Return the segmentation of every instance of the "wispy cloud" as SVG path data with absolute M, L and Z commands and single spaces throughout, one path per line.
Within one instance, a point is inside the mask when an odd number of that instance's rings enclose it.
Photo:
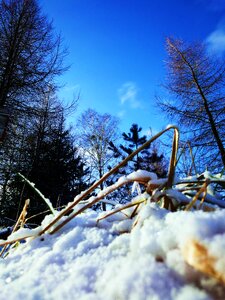
M 207 37 L 206 42 L 208 46 L 209 50 L 215 52 L 219 54 L 223 54 L 225 51 L 225 29 L 223 28 L 218 28 L 214 31 Z
M 220 13 L 221 14 L 221 18 L 218 23 L 215 29 L 208 36 L 205 40 L 205 42 L 210 52 L 214 52 L 215 54 L 220 55 L 224 54 L 225 50 L 225 14 L 224 16 L 225 10 L 225 0 L 194 0 L 198 3 L 199 3 L 207 9 L 215 12 L 216 11 Z
M 140 108 L 141 106 L 141 104 L 140 99 L 139 101 L 137 97 L 138 93 L 138 88 L 135 82 L 126 82 L 118 89 L 118 93 L 121 105 L 122 104 L 128 104 L 131 108 L 135 109 L 136 108 Z

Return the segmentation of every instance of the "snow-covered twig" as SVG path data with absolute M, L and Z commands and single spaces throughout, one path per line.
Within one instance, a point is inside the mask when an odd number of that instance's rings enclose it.
M 52 234 L 56 232 L 60 229 L 71 220 L 78 215 L 98 202 L 110 193 L 122 186 L 128 183 L 136 181 L 136 182 L 145 183 L 147 186 L 147 182 L 153 177 L 154 179 L 156 175 L 154 173 L 140 170 L 137 171 L 130 174 L 131 175 L 121 177 L 116 183 L 110 186 L 99 192 L 97 196 L 95 197 L 91 197 L 91 201 L 89 201 L 86 205 L 82 206 L 79 210 L 72 213 L 61 223 L 52 230 L 51 233 Z
M 97 219 L 97 223 L 98 222 L 112 215 L 122 211 L 122 210 L 135 206 L 137 207 L 138 206 L 142 203 L 147 201 L 146 200 L 144 197 L 144 199 L 133 201 L 135 202 L 131 202 L 113 210 L 101 217 Z M 131 216 L 130 217 L 131 219 L 134 215 L 134 213 L 135 211 L 136 213 L 136 208 L 135 208 L 134 212 L 132 212 Z

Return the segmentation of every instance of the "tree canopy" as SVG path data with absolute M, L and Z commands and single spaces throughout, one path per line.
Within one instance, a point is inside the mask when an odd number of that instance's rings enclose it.
M 53 28 L 52 24 L 41 11 L 37 0 L 1 0 L 0 3 L 0 108 L 7 104 L 13 107 L 19 104 L 31 106 L 33 102 L 32 95 L 38 92 L 45 90 L 49 84 L 53 84 L 53 80 L 55 76 L 61 74 L 65 69 L 63 62 L 64 57 L 66 53 L 62 46 L 61 37 L 55 34 Z
M 192 147 L 196 147 L 203 150 L 206 159 L 206 163 L 211 164 L 215 167 L 215 161 L 219 161 L 218 166 L 222 163 L 225 167 L 225 151 L 224 147 L 225 117 L 225 68 L 224 61 L 211 55 L 203 43 L 185 43 L 184 41 L 175 39 L 167 39 L 167 51 L 168 55 L 167 66 L 167 79 L 164 85 L 174 98 L 168 100 L 160 99 L 159 104 L 162 109 L 172 120 L 176 119 L 178 123 L 188 135 Z

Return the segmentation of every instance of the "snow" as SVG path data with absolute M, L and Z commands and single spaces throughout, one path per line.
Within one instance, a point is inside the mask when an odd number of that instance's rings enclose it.
M 166 129 L 168 129 L 176 127 L 176 125 L 172 124 L 168 124 L 166 127 Z
M 219 209 L 213 212 L 208 213 L 201 211 L 178 211 L 173 213 L 161 208 L 154 203 L 148 203 L 143 203 L 139 213 L 135 219 L 130 219 L 120 212 L 97 222 L 100 214 L 92 210 L 88 210 L 74 218 L 58 232 L 52 235 L 48 234 L 31 239 L 10 250 L 6 258 L 0 260 L 0 278 L 1 288 L 0 299 L 49 299 L 114 300 L 118 299 L 125 300 L 151 300 L 166 299 L 176 300 L 225 299 L 225 288 L 214 279 L 209 278 L 197 271 L 186 263 L 181 251 L 194 239 L 201 242 L 208 247 L 210 255 L 217 257 L 216 268 L 219 272 L 224 272 L 225 266 L 224 248 L 225 244 L 225 210 Z M 47 216 L 43 222 L 42 228 L 51 220 L 52 216 Z M 17 237 L 28 233 L 26 228 L 18 232 Z
M 165 184 L 166 183 L 168 179 L 166 178 L 162 178 L 158 179 L 154 179 L 149 181 L 149 184 L 155 185 L 159 186 Z
M 146 171 L 144 170 L 138 170 L 134 172 L 133 172 L 126 177 L 130 180 L 138 180 L 136 181 L 143 179 L 148 179 L 148 180 L 152 179 L 156 180 L 157 179 L 157 175 L 155 173 Z

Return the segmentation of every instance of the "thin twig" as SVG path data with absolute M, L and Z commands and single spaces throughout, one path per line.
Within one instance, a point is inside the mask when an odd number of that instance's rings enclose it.
M 192 167 L 193 166 L 195 173 L 196 176 L 197 174 L 197 169 L 195 163 L 195 159 L 193 154 L 192 149 L 190 142 L 186 143 L 188 144 L 189 149 L 192 162 L 189 173 L 191 173 Z
M 139 207 L 142 202 L 140 203 L 138 203 L 130 216 L 130 219 L 132 219 L 135 215 Z
M 122 211 L 123 210 L 134 206 L 138 206 L 142 203 L 146 201 L 146 199 L 143 199 L 141 200 L 129 203 L 123 206 L 113 210 L 106 214 L 102 217 L 97 219 L 97 223 L 98 222 L 112 215 Z M 130 217 L 131 218 L 132 218 L 134 213 L 133 211 Z M 135 210 L 136 212 L 136 207 Z
M 25 218 L 27 213 L 27 211 L 30 201 L 28 198 L 25 202 L 23 209 L 13 229 L 11 234 L 13 234 L 17 229 L 20 223 L 21 223 L 21 227 L 23 226 L 25 222 Z M 6 249 L 8 244 L 5 244 L 3 248 L 0 253 L 0 257 L 2 257 Z
M 131 182 L 138 181 L 137 179 L 130 179 L 126 177 L 126 180 L 120 182 L 120 180 L 119 180 L 114 184 L 107 188 L 104 192 L 100 192 L 100 194 L 93 198 L 93 200 L 89 202 L 78 210 L 73 213 L 72 213 L 61 223 L 53 229 L 50 233 L 53 234 L 59 230 L 71 220 L 78 215 L 83 212 L 87 209 L 91 207 L 98 202 L 107 195 L 116 189 L 126 184 Z M 151 179 L 150 177 L 146 177 L 145 179 L 145 183 Z M 140 182 L 143 182 L 143 178 L 142 179 L 141 177 Z
M 189 211 L 193 206 L 196 202 L 201 194 L 206 191 L 207 187 L 210 182 L 209 178 L 208 180 L 207 178 L 202 187 L 196 194 L 193 198 L 192 200 L 187 206 L 185 210 L 185 211 Z
M 178 128 L 174 127 L 174 133 L 172 146 L 172 150 L 171 155 L 169 168 L 168 175 L 167 188 L 171 188 L 172 187 L 175 173 L 176 163 L 177 154 L 178 150 L 179 138 L 179 132 Z
M 202 207 L 206 197 L 207 193 L 207 187 L 206 187 L 203 194 L 201 201 L 198 208 L 200 210 Z
M 26 236 L 17 238 L 13 240 L 7 240 L 2 243 L 0 243 L 0 247 L 7 245 L 13 244 L 17 242 L 22 240 L 26 240 L 27 238 L 31 238 L 35 236 L 32 235 L 28 235 Z

